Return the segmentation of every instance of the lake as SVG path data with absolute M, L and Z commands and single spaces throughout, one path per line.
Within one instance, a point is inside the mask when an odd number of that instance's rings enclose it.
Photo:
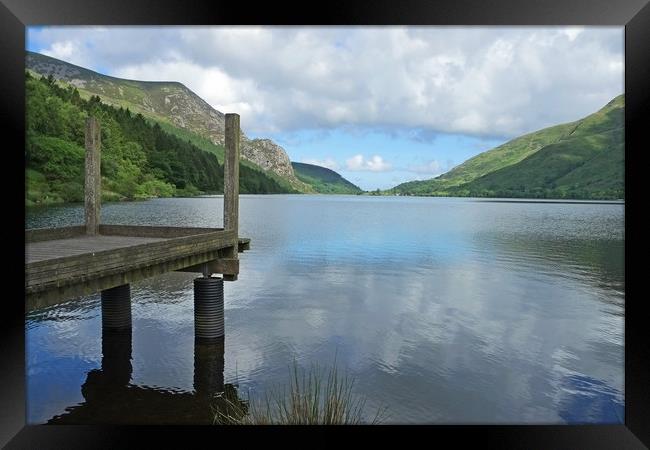
M 225 283 L 225 344 L 220 350 L 194 348 L 193 280 L 198 274 L 174 272 L 131 284 L 133 331 L 126 339 L 102 336 L 99 294 L 31 313 L 26 317 L 27 421 L 33 424 L 68 415 L 68 420 L 116 423 L 127 420 L 142 423 L 202 423 L 206 406 L 191 397 L 202 383 L 221 383 L 238 392 L 241 398 L 260 398 L 288 383 L 293 362 L 302 368 L 335 366 L 354 379 L 353 394 L 364 399 L 368 419 L 381 407 L 386 408 L 384 423 L 490 424 L 624 423 L 624 204 L 494 201 L 479 199 L 349 196 L 275 195 L 241 195 L 240 200 L 240 236 L 252 238 L 250 251 L 240 254 L 239 280 Z M 211 227 L 222 227 L 223 198 L 216 196 L 104 204 L 101 223 Z M 83 224 L 83 204 L 28 209 L 25 228 Z M 217 352 L 224 356 L 212 360 L 204 355 Z

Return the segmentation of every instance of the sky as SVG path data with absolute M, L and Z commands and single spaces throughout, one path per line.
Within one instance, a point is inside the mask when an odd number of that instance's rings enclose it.
M 624 91 L 624 27 L 461 27 L 439 26 L 413 27 L 364 26 L 344 27 L 256 27 L 248 26 L 98 27 L 77 26 L 71 27 L 28 27 L 26 48 L 111 76 L 149 81 L 180 81 L 219 111 L 240 113 L 242 130 L 251 138 L 269 138 L 285 148 L 291 160 L 330 167 L 365 190 L 386 189 L 408 180 L 434 178 L 469 158 L 520 135 L 560 123 L 577 120 L 595 111 Z

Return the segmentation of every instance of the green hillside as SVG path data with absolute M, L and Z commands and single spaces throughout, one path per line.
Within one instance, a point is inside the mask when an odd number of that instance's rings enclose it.
M 211 107 L 207 102 L 181 83 L 173 81 L 143 81 L 118 78 L 106 75 L 38 53 L 26 51 L 26 69 L 36 76 L 51 76 L 58 82 L 74 86 L 84 100 L 99 95 L 103 103 L 141 114 L 144 118 L 156 122 L 165 130 L 191 142 L 201 148 L 207 143 L 212 144 L 207 151 L 217 149 L 217 157 L 224 140 L 225 114 Z M 258 139 L 248 139 L 242 130 L 240 153 L 248 168 L 268 173 L 269 177 L 287 188 L 289 192 L 312 192 L 311 188 L 296 178 L 285 150 L 275 144 L 271 146 Z
M 583 199 L 611 199 L 624 197 L 624 95 L 615 98 L 599 111 L 578 121 L 548 128 L 522 136 L 472 158 L 449 172 L 431 180 L 408 182 L 395 187 L 392 191 L 404 195 L 430 195 L 486 197 L 570 198 Z
M 158 124 L 147 121 L 143 115 L 104 104 L 98 95 L 84 100 L 75 87 L 55 82 L 53 77 L 35 78 L 26 72 L 26 205 L 83 201 L 84 141 L 84 120 L 91 114 L 98 118 L 102 131 L 102 197 L 104 201 L 124 200 L 223 192 L 223 168 L 214 152 L 208 152 L 186 139 L 182 139 L 166 131 Z M 245 193 L 276 193 L 293 192 L 263 172 L 242 164 L 240 168 L 240 192 Z
M 122 79 L 106 75 L 41 54 L 27 51 L 26 67 L 33 73 L 44 76 L 52 75 L 57 80 L 63 81 L 76 87 L 82 98 L 88 98 L 98 94 L 104 103 L 114 106 L 126 108 L 135 113 L 141 113 L 144 117 L 154 119 L 195 131 L 199 135 L 223 135 L 215 124 L 204 119 L 213 114 L 218 123 L 223 122 L 223 114 L 214 112 L 206 102 L 179 82 L 169 81 L 143 81 Z
M 293 169 L 298 179 L 312 186 L 317 193 L 328 194 L 355 194 L 363 192 L 359 187 L 353 184 L 334 171 L 323 167 L 304 163 L 292 162 Z

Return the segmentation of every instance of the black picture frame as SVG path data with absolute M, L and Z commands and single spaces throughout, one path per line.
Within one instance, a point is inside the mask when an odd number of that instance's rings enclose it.
M 0 0 L 0 47 L 2 66 L 0 87 L 4 156 L 13 155 L 3 169 L 6 191 L 16 203 L 4 218 L 4 261 L 9 263 L 3 272 L 5 283 L 18 291 L 16 295 L 6 293 L 1 304 L 4 325 L 1 329 L 0 416 L 0 444 L 12 448 L 121 448 L 133 446 L 137 437 L 147 446 L 188 446 L 188 437 L 199 437 L 216 446 L 225 435 L 232 435 L 239 441 L 278 428 L 200 427 L 25 426 L 25 317 L 19 280 L 23 279 L 24 244 L 18 236 L 24 236 L 24 176 L 17 148 L 24 147 L 24 103 L 25 25 L 191 25 L 250 24 L 286 25 L 625 25 L 626 162 L 625 251 L 626 260 L 625 351 L 625 425 L 535 426 L 531 425 L 489 426 L 350 427 L 342 430 L 348 435 L 361 432 L 382 439 L 398 431 L 426 433 L 426 443 L 438 446 L 445 442 L 454 442 L 454 446 L 471 441 L 483 447 L 512 448 L 645 448 L 650 445 L 650 381 L 649 372 L 650 348 L 644 332 L 648 324 L 642 308 L 646 296 L 638 294 L 639 278 L 632 276 L 633 264 L 642 248 L 643 233 L 633 215 L 642 208 L 638 191 L 634 186 L 641 176 L 644 137 L 650 103 L 650 6 L 647 0 L 450 0 L 437 2 L 424 0 L 357 2 L 335 0 L 319 4 L 264 2 L 253 6 L 244 2 L 216 1 L 131 0 L 119 3 L 113 0 Z M 305 432 L 304 428 L 282 430 Z M 309 429 L 320 434 L 324 428 Z M 9 145 L 9 137 L 15 138 L 15 144 Z

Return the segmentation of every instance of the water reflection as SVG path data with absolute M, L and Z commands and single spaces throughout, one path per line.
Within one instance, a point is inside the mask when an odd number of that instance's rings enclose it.
M 232 413 L 232 408 L 228 406 L 235 401 L 240 411 L 247 412 L 247 403 L 239 398 L 237 386 L 224 383 L 224 337 L 212 343 L 196 342 L 194 352 L 194 392 L 130 384 L 133 370 L 132 361 L 132 331 L 128 330 L 102 330 L 102 355 L 101 368 L 89 371 L 80 389 L 85 402 L 65 409 L 64 413 L 53 417 L 46 422 L 50 424 L 212 424 L 217 412 Z
M 269 389 L 285 385 L 294 359 L 303 369 L 316 362 L 327 367 L 334 358 L 355 378 L 355 393 L 367 398 L 368 412 L 388 404 L 389 423 L 622 423 L 624 399 L 624 205 L 487 203 L 461 199 L 318 196 L 242 196 L 240 200 L 240 234 L 253 238 L 254 245 L 241 259 L 240 281 L 225 286 L 227 346 L 219 352 L 194 346 L 192 274 L 171 273 L 133 283 L 133 343 L 131 380 L 121 385 L 124 396 L 138 388 L 196 402 L 206 393 L 229 389 L 224 380 L 234 380 L 254 398 L 262 398 Z M 88 402 L 79 393 L 91 370 L 100 366 L 100 307 L 96 296 L 30 314 L 27 325 L 29 423 L 42 423 L 72 404 Z M 144 202 L 107 205 L 101 216 L 108 223 L 163 225 L 220 226 L 222 201 L 218 199 L 160 199 Z M 28 211 L 28 227 L 71 224 L 83 219 L 81 206 Z M 154 402 L 140 410 L 144 418 L 121 418 L 121 409 L 107 419 L 137 422 L 182 423 L 190 420 L 172 400 L 166 412 Z M 117 400 L 107 395 L 106 409 Z
M 561 236 L 553 238 L 547 238 L 536 236 L 532 233 L 497 233 L 489 231 L 483 231 L 474 236 L 474 243 L 484 256 L 489 255 L 497 255 L 499 263 L 522 264 L 538 270 L 545 270 L 557 268 L 559 274 L 574 275 L 576 279 L 585 279 L 603 286 L 618 286 L 623 290 L 624 272 L 624 248 L 619 240 L 612 239 L 572 238 Z
M 616 391 L 601 381 L 585 375 L 577 374 L 571 374 L 562 379 L 562 389 L 574 394 L 565 398 L 560 402 L 559 415 L 569 424 L 582 424 L 597 421 L 604 423 L 624 423 L 624 404 L 619 399 Z

